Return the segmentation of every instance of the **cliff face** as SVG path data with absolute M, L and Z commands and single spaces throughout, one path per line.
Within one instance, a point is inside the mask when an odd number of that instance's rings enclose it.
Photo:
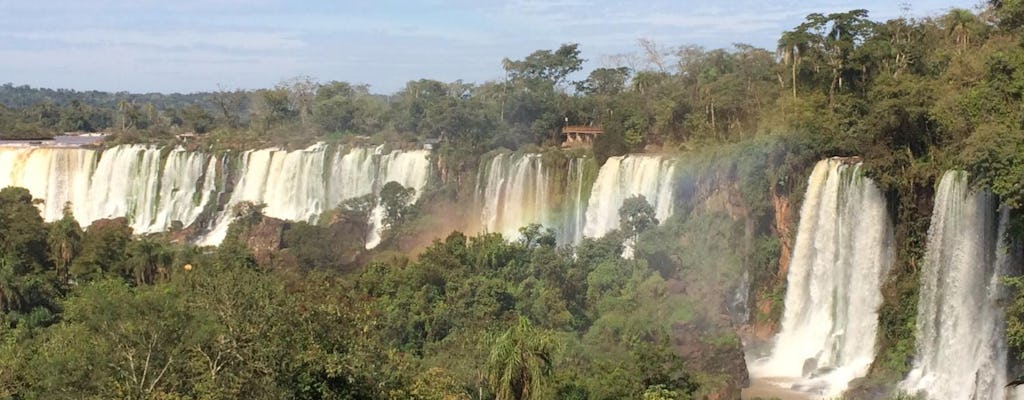
M 751 208 L 746 204 L 735 169 L 728 167 L 713 166 L 685 169 L 679 178 L 676 206 L 683 219 L 683 232 L 679 245 L 696 265 L 685 267 L 681 284 L 690 299 L 699 299 L 699 317 L 685 322 L 677 322 L 672 325 L 672 335 L 675 346 L 690 368 L 707 375 L 698 398 L 711 399 L 738 399 L 742 389 L 749 386 L 749 378 L 740 337 L 746 331 L 750 312 L 749 298 L 750 286 L 748 276 L 750 255 L 754 252 L 758 221 L 752 218 Z
M 704 326 L 697 322 L 677 323 L 672 326 L 674 344 L 690 369 L 718 377 L 719 385 L 704 385 L 699 395 L 702 399 L 715 400 L 738 399 L 742 388 L 749 386 L 749 380 L 742 347 L 737 335 L 727 330 L 723 333 L 712 326 L 729 326 L 728 316 Z
M 248 235 L 245 239 L 246 246 L 252 253 L 258 265 L 265 266 L 271 265 L 276 257 L 277 252 L 283 248 L 283 235 L 288 223 L 279 219 L 267 217 L 264 217 L 248 231 Z
M 774 214 L 774 220 L 773 231 L 779 241 L 779 249 L 780 253 L 779 260 L 778 276 L 783 277 L 787 274 L 791 256 L 793 233 L 792 226 L 793 222 L 793 218 L 790 201 L 788 195 L 782 193 L 773 185 L 771 191 L 771 198 Z

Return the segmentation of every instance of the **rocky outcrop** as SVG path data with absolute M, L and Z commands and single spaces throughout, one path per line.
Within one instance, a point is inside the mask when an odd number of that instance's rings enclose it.
M 790 264 L 793 235 L 792 225 L 793 221 L 790 201 L 788 195 L 781 192 L 774 184 L 771 190 L 771 200 L 774 212 L 774 220 L 773 229 L 776 236 L 779 240 L 780 253 L 779 262 L 779 271 L 778 276 L 782 277 L 786 276 L 789 263 Z
M 264 216 L 260 220 L 248 230 L 245 240 L 246 246 L 252 253 L 257 264 L 263 266 L 272 265 L 276 253 L 283 248 L 283 234 L 289 222 L 278 219 Z
M 714 382 L 703 382 L 699 398 L 714 400 L 739 399 L 742 388 L 750 385 L 741 342 L 735 333 L 727 329 L 715 329 L 714 326 L 730 326 L 729 316 L 723 315 L 719 321 L 707 321 L 703 324 L 699 321 L 677 323 L 672 326 L 672 336 L 678 352 L 687 363 L 687 369 L 700 372 Z

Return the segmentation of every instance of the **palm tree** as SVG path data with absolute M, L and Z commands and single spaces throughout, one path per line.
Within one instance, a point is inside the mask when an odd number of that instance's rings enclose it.
M 489 356 L 488 365 L 488 381 L 498 400 L 524 400 L 535 398 L 544 386 L 544 379 L 552 374 L 553 368 L 552 356 L 557 347 L 557 340 L 548 332 L 535 329 L 526 317 L 519 317 L 517 323 L 497 338 Z
M 55 264 L 57 271 L 57 276 L 61 284 L 67 284 L 69 279 L 69 271 L 72 260 L 78 255 L 81 250 L 82 230 L 72 214 L 70 203 L 66 203 L 63 210 L 63 217 L 52 225 L 50 229 L 48 241 L 51 257 Z
M 777 50 L 784 64 L 790 66 L 791 70 L 791 82 L 793 97 L 797 98 L 797 72 L 801 60 L 801 56 L 807 51 L 810 40 L 806 31 L 802 30 L 795 30 L 793 31 L 784 31 L 779 40 Z
M 151 238 L 147 237 L 143 237 L 133 243 L 134 244 L 131 250 L 132 256 L 128 261 L 133 273 L 136 284 L 150 284 L 154 283 L 157 273 L 161 269 L 166 269 L 166 267 L 172 260 L 172 255 L 163 245 Z
M 970 44 L 973 31 L 975 31 L 979 25 L 977 16 L 968 10 L 959 8 L 952 9 L 943 17 L 943 21 L 946 26 L 947 35 L 953 38 L 957 46 L 959 53 L 966 49 Z

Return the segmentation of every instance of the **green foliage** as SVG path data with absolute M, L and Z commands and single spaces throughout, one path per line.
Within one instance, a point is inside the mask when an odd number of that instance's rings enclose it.
M 71 263 L 80 253 L 82 249 L 82 241 L 84 233 L 77 221 L 75 220 L 71 211 L 70 203 L 65 204 L 62 218 L 51 225 L 49 229 L 48 241 L 50 257 L 55 266 L 58 278 L 62 284 L 66 284 L 69 280 L 70 274 Z
M 659 222 L 655 215 L 654 209 L 643 195 L 636 195 L 625 199 L 619 210 L 620 222 L 620 230 L 629 237 L 635 238 L 649 229 L 659 224 Z
M 123 218 L 111 219 L 94 221 L 86 231 L 81 244 L 81 254 L 72 262 L 70 272 L 76 281 L 86 281 L 96 279 L 109 272 L 118 272 L 124 266 L 128 256 L 128 247 L 132 237 L 132 229 L 127 225 L 127 221 Z
M 50 261 L 46 255 L 47 244 L 46 240 L 47 234 L 46 228 L 34 204 L 32 196 L 27 189 L 15 187 L 7 187 L 0 190 L 0 258 L 13 269 L 15 273 L 22 274 L 30 271 L 37 272 L 50 268 Z
M 1010 287 L 1014 296 L 1012 296 L 1012 301 L 1007 308 L 1006 337 L 1007 343 L 1013 353 L 1019 355 L 1024 354 L 1024 294 L 1024 277 L 1017 276 L 1003 278 L 1003 283 Z
M 383 223 L 384 229 L 387 230 L 397 227 L 408 220 L 412 211 L 410 207 L 415 194 L 415 189 L 404 187 L 397 182 L 392 181 L 387 183 L 380 189 L 380 203 L 384 210 Z
M 513 81 L 528 81 L 528 84 L 542 84 L 557 85 L 566 79 L 568 75 L 581 69 L 584 59 L 580 58 L 580 52 L 577 44 L 562 44 L 558 49 L 553 52 L 549 50 L 539 50 L 532 53 L 522 60 L 503 60 L 503 65 Z
M 488 361 L 488 381 L 498 400 L 524 400 L 541 397 L 546 384 L 546 379 L 553 374 L 553 354 L 558 348 L 557 342 L 551 334 L 534 328 L 527 318 L 520 317 L 515 325 L 495 339 Z

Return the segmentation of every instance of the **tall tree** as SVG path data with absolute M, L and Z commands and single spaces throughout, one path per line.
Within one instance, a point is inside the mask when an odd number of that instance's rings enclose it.
M 48 240 L 51 260 L 55 263 L 58 280 L 61 284 L 67 284 L 70 277 L 70 269 L 72 261 L 79 254 L 81 250 L 83 231 L 78 223 L 74 218 L 70 203 L 66 203 L 63 210 L 63 215 L 61 219 L 55 222 L 50 226 Z
M 522 60 L 511 60 L 506 57 L 503 61 L 503 67 L 514 81 L 525 80 L 535 82 L 545 82 L 555 86 L 560 84 L 572 73 L 580 70 L 585 60 L 580 57 L 580 51 L 576 43 L 562 44 L 557 50 L 538 50 L 532 53 Z
M 491 350 L 488 362 L 488 381 L 498 400 L 527 400 L 542 396 L 542 391 L 547 384 L 546 379 L 553 374 L 553 356 L 558 345 L 556 340 L 550 333 L 536 328 L 524 317 L 519 317 L 514 325 L 497 338 Z
M 41 271 L 49 268 L 49 260 L 46 228 L 41 217 L 30 192 L 26 189 L 18 187 L 6 187 L 0 191 L 0 258 L 6 259 L 13 267 L 16 274 L 22 274 Z
M 809 48 L 811 39 L 809 33 L 804 29 L 798 28 L 791 31 L 785 31 L 779 39 L 777 50 L 784 64 L 789 66 L 791 71 L 791 86 L 793 97 L 797 98 L 797 76 L 800 65 L 801 57 Z

